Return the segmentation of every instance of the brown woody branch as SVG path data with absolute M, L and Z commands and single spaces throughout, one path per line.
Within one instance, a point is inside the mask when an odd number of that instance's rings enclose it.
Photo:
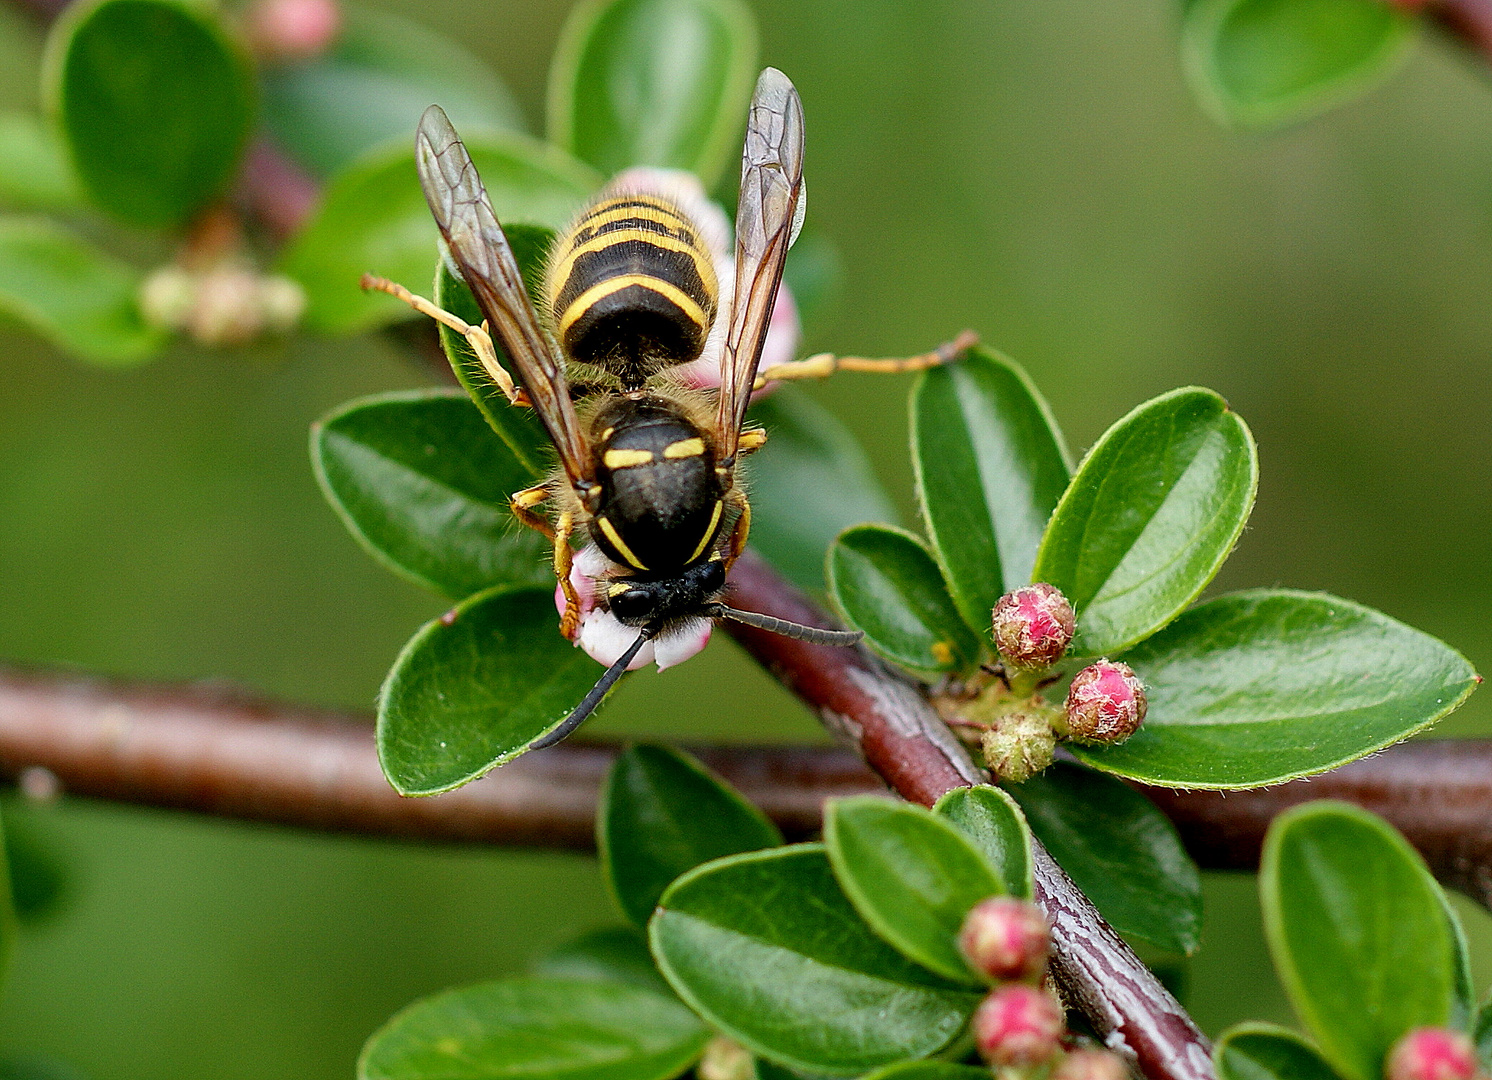
M 144 685 L 75 674 L 0 668 L 0 774 L 13 779 L 29 768 L 47 769 L 72 794 L 283 825 L 432 841 L 593 850 L 592 828 L 599 782 L 616 753 L 615 745 L 574 741 L 526 756 L 455 792 L 429 799 L 401 799 L 386 783 L 376 761 L 370 716 L 288 707 L 212 685 Z M 1191 855 L 1206 869 L 1253 871 L 1268 823 L 1279 811 L 1308 799 L 1334 798 L 1352 801 L 1388 819 L 1416 845 L 1440 880 L 1492 908 L 1492 739 L 1412 742 L 1307 781 L 1244 792 L 1184 792 L 1144 789 L 1177 825 Z M 766 811 L 793 840 L 818 831 L 824 799 L 885 790 L 851 750 L 814 747 L 694 746 L 690 749 Z

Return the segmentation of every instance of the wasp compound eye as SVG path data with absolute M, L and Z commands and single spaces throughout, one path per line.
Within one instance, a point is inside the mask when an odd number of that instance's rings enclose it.
M 628 588 L 609 598 L 610 610 L 624 623 L 630 620 L 646 620 L 656 605 L 656 599 L 652 590 L 641 588 Z

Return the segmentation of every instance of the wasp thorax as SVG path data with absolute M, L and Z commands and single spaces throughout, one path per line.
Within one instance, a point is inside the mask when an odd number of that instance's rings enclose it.
M 670 575 L 709 556 L 722 522 L 724 503 L 712 442 L 677 403 L 665 398 L 650 395 L 637 398 L 614 398 L 597 413 L 591 432 L 598 465 L 594 476 L 601 489 L 600 505 L 589 526 L 592 538 L 610 558 L 644 575 Z
M 653 195 L 632 194 L 606 199 L 586 210 L 557 242 L 546 278 L 546 292 L 560 346 L 568 357 L 607 369 L 629 389 L 640 388 L 649 376 L 661 368 L 694 360 L 700 355 L 717 314 L 718 286 L 713 259 L 696 226 L 671 202 Z

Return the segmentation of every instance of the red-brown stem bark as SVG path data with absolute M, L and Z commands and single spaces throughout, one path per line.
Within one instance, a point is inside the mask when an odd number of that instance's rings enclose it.
M 732 636 L 776 677 L 818 712 L 829 729 L 853 744 L 873 770 L 906 800 L 929 806 L 950 789 L 982 782 L 983 775 L 922 695 L 863 648 L 830 648 L 791 640 L 738 624 L 728 624 Z M 1081 1010 L 1107 1045 L 1127 1056 L 1149 1080 L 1201 1080 L 1215 1076 L 1208 1041 L 1182 1007 L 1114 931 L 1038 842 L 1035 846 L 1036 898 L 1053 924 L 1053 974 L 1066 999 Z M 827 615 L 753 553 L 747 552 L 732 570 L 732 602 L 739 607 L 814 626 L 833 626 Z

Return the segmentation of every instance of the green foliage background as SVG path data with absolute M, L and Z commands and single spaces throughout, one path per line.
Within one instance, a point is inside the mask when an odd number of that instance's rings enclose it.
M 882 356 L 922 349 L 969 325 L 1032 372 L 1077 449 L 1137 402 L 1182 383 L 1217 387 L 1257 434 L 1262 470 L 1258 510 L 1214 590 L 1282 584 L 1352 597 L 1446 640 L 1486 670 L 1492 655 L 1492 96 L 1481 73 L 1445 49 L 1421 48 L 1403 73 L 1363 101 L 1268 137 L 1226 133 L 1201 114 L 1181 81 L 1171 0 L 1124 0 L 1104 5 L 756 0 L 765 60 L 789 72 L 806 100 L 813 227 L 840 246 L 845 296 L 807 344 Z M 355 394 L 420 385 L 425 376 L 382 340 L 299 341 L 287 351 L 205 355 L 181 347 L 163 362 L 126 374 L 80 368 L 17 329 L 0 331 L 0 657 L 153 677 L 223 677 L 287 698 L 365 709 L 401 642 L 441 604 L 368 560 L 320 498 L 304 454 L 308 422 Z M 63 1056 L 96 1080 L 344 1078 L 367 1034 L 416 995 L 510 971 L 572 931 L 614 919 L 593 861 L 571 856 L 423 850 L 366 840 L 326 838 L 71 802 L 57 808 L 6 807 L 18 829 L 54 843 L 67 861 L 71 887 L 62 912 L 24 933 L 0 1014 L 0 1048 Z M 819 738 L 814 721 L 723 641 L 678 671 L 632 679 L 595 728 L 740 739 Z M 1209 875 L 1203 951 L 1183 970 L 1187 1001 L 1210 1032 L 1244 1016 L 1289 1019 L 1265 957 L 1251 880 Z M 463 39 L 507 78 L 532 125 L 539 126 L 545 70 L 567 3 L 381 2 Z M 814 393 L 856 429 L 911 518 L 903 381 L 849 375 Z M 40 34 L 10 8 L 0 8 L 0 107 L 32 105 Z M 1476 696 L 1439 734 L 1492 733 L 1492 697 Z M 1477 956 L 1492 946 L 1492 919 L 1466 908 Z M 721 679 L 743 688 L 727 716 L 709 703 Z

